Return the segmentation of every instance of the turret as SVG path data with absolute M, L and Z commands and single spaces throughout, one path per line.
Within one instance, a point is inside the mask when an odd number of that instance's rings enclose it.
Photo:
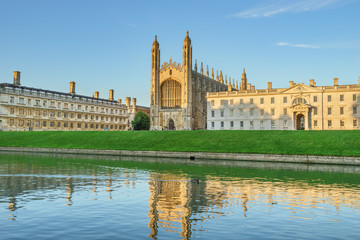
M 212 68 L 212 77 L 210 78 L 214 79 L 214 68 Z
M 183 111 L 183 128 L 186 129 L 192 129 L 193 114 L 192 111 L 192 95 L 193 97 L 192 90 L 192 51 L 191 40 L 189 36 L 189 32 L 187 30 L 186 35 L 186 36 L 184 40 L 183 53 L 183 69 L 182 69 L 184 76 L 184 86 L 186 86 L 186 91 L 182 91 L 182 107 L 187 109 Z
M 244 67 L 242 77 L 240 85 L 240 90 L 247 90 L 247 79 L 245 71 L 245 69 Z
M 152 45 L 151 56 L 151 100 L 150 104 L 153 105 L 158 105 L 159 103 L 159 90 L 158 92 L 160 81 L 160 53 L 159 44 L 157 40 L 157 36 L 155 34 L 155 39 Z
M 209 69 L 207 64 L 206 75 L 206 77 L 209 77 Z M 359 79 L 360 81 L 360 76 Z
M 150 96 L 150 110 L 152 114 L 152 116 L 150 119 L 150 124 L 152 129 L 159 129 L 159 119 L 158 115 L 160 102 L 160 53 L 159 44 L 157 40 L 157 36 L 155 34 L 155 38 L 152 45 L 151 54 L 151 75 Z M 130 105 L 130 99 L 128 103 L 128 101 L 127 97 L 126 99 L 126 105 Z
M 197 59 L 195 59 L 195 62 L 194 71 L 197 72 Z
M 232 87 L 230 83 L 230 81 L 228 85 L 227 84 L 228 88 L 228 91 L 232 91 Z
M 200 74 L 204 75 L 203 74 L 203 63 L 201 61 L 201 67 Z
M 192 53 L 191 40 L 189 36 L 189 32 L 187 30 L 186 36 L 184 40 L 183 53 L 183 65 L 184 69 L 188 70 L 188 71 L 192 69 Z

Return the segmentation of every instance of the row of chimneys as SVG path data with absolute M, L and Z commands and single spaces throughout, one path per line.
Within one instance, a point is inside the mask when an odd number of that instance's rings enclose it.
M 73 95 L 75 95 L 75 82 L 73 81 L 71 82 L 70 83 L 70 89 L 69 93 Z M 111 89 L 109 91 L 109 99 L 110 101 L 114 101 L 114 91 L 115 90 Z M 126 97 L 126 106 L 129 107 L 130 107 L 131 97 Z M 99 98 L 99 92 L 97 91 L 96 90 L 93 97 L 97 99 Z M 132 98 L 133 107 L 137 106 L 136 105 L 136 98 Z M 122 104 L 122 100 L 120 99 L 118 99 L 118 101 L 120 105 Z
M 14 79 L 13 84 L 19 86 L 20 86 L 20 72 L 18 71 L 14 71 Z M 75 94 L 75 82 L 73 81 L 71 82 L 70 83 L 70 94 Z M 109 91 L 109 100 L 114 101 L 114 91 L 115 90 L 111 89 Z M 130 97 L 126 97 L 126 106 L 128 106 L 129 108 L 131 99 Z M 315 83 L 314 79 L 310 79 L 310 86 L 315 87 L 316 85 L 316 81 Z M 255 90 L 255 86 L 251 86 L 251 85 L 249 82 L 247 85 L 247 89 Z M 295 81 L 289 81 L 289 87 L 292 87 L 296 85 L 297 84 L 293 82 Z M 334 78 L 334 86 L 338 86 L 338 78 Z M 97 90 L 94 94 L 94 98 L 99 98 L 99 93 Z M 272 82 L 268 82 L 268 89 L 272 89 Z M 133 98 L 133 106 L 136 106 L 136 98 Z M 118 101 L 121 105 L 121 99 L 120 99 Z M 360 85 L 360 76 L 358 84 Z
M 22 85 L 20 83 L 20 76 L 21 72 L 17 71 L 14 71 L 14 77 L 13 84 L 18 86 Z M 73 95 L 75 95 L 75 82 L 73 81 L 71 82 L 70 83 L 70 89 L 69 93 Z M 114 91 L 115 90 L 111 89 L 109 91 L 109 99 L 110 101 L 114 101 Z M 126 106 L 129 107 L 130 107 L 131 98 L 130 97 L 126 97 Z M 94 94 L 94 98 L 99 98 L 99 93 L 97 90 Z M 131 99 L 133 103 L 133 107 L 136 107 L 136 98 Z M 121 105 L 121 99 L 118 99 L 119 104 Z
M 316 87 L 316 81 L 315 83 L 314 79 L 310 79 L 310 83 L 309 85 L 313 87 Z M 289 87 L 292 87 L 296 85 L 297 84 L 293 81 L 289 81 Z M 334 86 L 338 86 L 338 78 L 334 78 L 333 81 L 334 79 Z M 272 89 L 272 82 L 268 82 L 268 89 Z M 360 76 L 359 79 L 358 83 L 360 86 Z

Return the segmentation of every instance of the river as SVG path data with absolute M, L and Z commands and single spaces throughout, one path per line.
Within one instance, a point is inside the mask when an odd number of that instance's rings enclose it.
M 295 239 L 357 239 L 360 235 L 360 167 L 319 165 L 256 163 L 249 162 L 201 161 L 162 159 L 108 157 L 32 154 L 28 155 L 1 153 L 0 161 L 0 239 Z

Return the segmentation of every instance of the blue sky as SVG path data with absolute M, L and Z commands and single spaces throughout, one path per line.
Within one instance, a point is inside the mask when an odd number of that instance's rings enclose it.
M 339 84 L 356 84 L 360 75 L 360 0 L 291 0 L 178 1 L 63 0 L 0 0 L 0 82 L 12 82 L 12 72 L 17 70 L 22 72 L 22 85 L 26 86 L 68 92 L 70 81 L 76 81 L 76 93 L 91 96 L 96 91 L 100 91 L 100 98 L 108 98 L 108 89 L 115 89 L 115 98 L 136 97 L 139 105 L 149 106 L 150 78 L 150 53 L 155 33 L 160 45 L 162 63 L 172 57 L 174 61 L 181 62 L 183 41 L 188 29 L 193 45 L 193 58 L 237 80 L 241 79 L 242 68 L 246 69 L 248 79 L 257 89 L 266 88 L 268 81 L 272 81 L 274 88 L 287 87 L 290 80 L 297 82 L 303 82 L 303 67 L 306 84 L 312 78 L 320 85 L 332 85 L 334 76 L 339 78 Z

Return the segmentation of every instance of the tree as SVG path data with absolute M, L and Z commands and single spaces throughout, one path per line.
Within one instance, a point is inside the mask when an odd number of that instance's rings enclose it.
M 150 128 L 150 119 L 144 112 L 140 111 L 138 112 L 137 112 L 135 116 L 133 121 L 132 122 L 132 126 L 134 130 L 149 130 Z

